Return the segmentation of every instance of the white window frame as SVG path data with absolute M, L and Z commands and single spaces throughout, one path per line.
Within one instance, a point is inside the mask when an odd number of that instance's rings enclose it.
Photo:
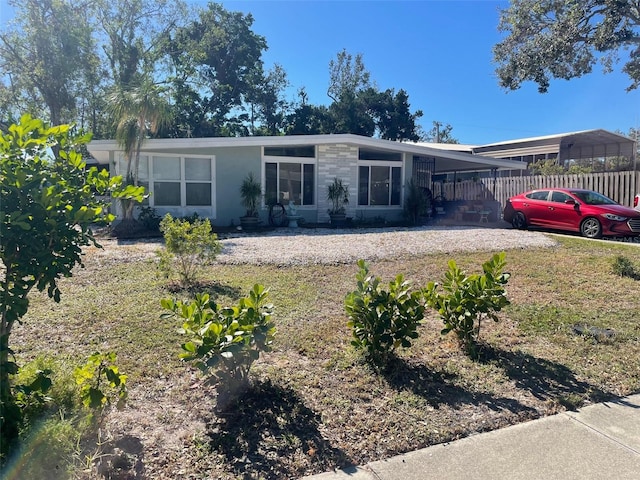
M 397 209 L 403 207 L 404 171 L 404 162 L 394 161 L 358 160 L 358 170 L 357 185 L 358 191 L 356 195 L 357 208 L 368 209 Z M 400 168 L 400 201 L 397 205 L 391 205 L 392 185 L 390 185 L 389 194 L 389 205 L 371 205 L 371 167 L 385 167 L 389 169 L 390 179 L 392 179 L 392 168 Z M 369 167 L 369 175 L 367 180 L 368 186 L 368 204 L 364 205 L 359 203 L 360 167 Z
M 317 162 L 317 157 L 306 157 L 272 156 L 268 156 L 264 154 L 264 146 L 262 152 L 262 168 L 261 179 L 266 191 L 266 163 L 273 163 L 277 164 L 277 191 L 280 192 L 280 163 L 286 163 L 301 164 L 301 196 L 303 199 L 304 193 L 304 165 L 313 165 L 313 203 L 305 205 L 296 205 L 296 208 L 313 210 L 317 208 L 317 197 L 318 193 L 317 182 L 318 171 Z M 263 205 L 264 207 L 267 199 L 263 198 Z M 278 197 L 278 203 L 280 200 Z
M 138 181 L 147 183 L 150 195 L 148 201 L 148 206 L 164 212 L 174 213 L 178 215 L 186 215 L 195 212 L 204 212 L 208 218 L 216 218 L 215 171 L 216 159 L 215 155 L 181 154 L 158 152 L 145 152 L 140 155 L 148 158 L 148 178 L 140 176 Z M 159 182 L 167 182 L 180 183 L 180 205 L 162 205 L 156 206 L 154 198 L 156 178 L 154 179 L 154 157 L 170 157 L 180 162 L 180 180 L 156 180 Z M 211 205 L 187 205 L 186 200 L 186 185 L 190 183 L 209 183 L 211 188 Z M 185 170 L 186 158 L 204 158 L 210 160 L 211 175 L 209 179 L 195 180 L 186 180 Z M 120 151 L 120 162 L 117 164 L 127 166 L 124 160 L 124 153 Z M 118 172 L 118 174 L 124 175 L 127 172 Z

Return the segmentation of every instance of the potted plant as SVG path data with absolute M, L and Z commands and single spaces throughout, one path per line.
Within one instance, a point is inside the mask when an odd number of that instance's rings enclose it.
M 252 172 L 250 172 L 243 181 L 240 188 L 240 192 L 242 199 L 242 204 L 246 211 L 246 215 L 240 218 L 242 229 L 249 229 L 256 228 L 259 222 L 258 206 L 260 198 L 262 194 L 261 188 L 261 184 L 254 176 Z
M 331 202 L 332 206 L 328 211 L 331 221 L 332 226 L 343 226 L 346 222 L 346 206 L 349 201 L 348 185 L 343 184 L 342 179 L 335 177 L 332 183 L 328 186 L 327 193 L 327 199 Z

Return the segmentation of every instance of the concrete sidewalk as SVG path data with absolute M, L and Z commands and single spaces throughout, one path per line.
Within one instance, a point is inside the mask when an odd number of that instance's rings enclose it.
M 589 479 L 632 480 L 640 479 L 640 393 L 614 401 L 587 406 L 575 412 L 567 412 L 490 432 L 471 436 L 451 443 L 437 445 L 381 461 L 372 462 L 364 466 L 306 477 L 307 480 L 403 480 L 426 479 L 451 480 L 455 479 L 526 480 L 540 479 L 549 480 Z

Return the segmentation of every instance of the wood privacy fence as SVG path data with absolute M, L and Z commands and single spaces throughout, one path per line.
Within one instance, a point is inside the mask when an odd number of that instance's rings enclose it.
M 636 193 L 640 193 L 640 171 L 623 171 L 621 172 L 611 172 L 584 174 L 539 176 L 525 176 L 497 178 L 488 178 L 455 182 L 434 183 L 433 188 L 434 198 L 443 194 L 446 200 L 494 200 L 500 202 L 503 209 L 508 198 L 531 189 L 548 188 L 581 188 L 597 191 L 626 206 L 633 206 L 633 200 Z

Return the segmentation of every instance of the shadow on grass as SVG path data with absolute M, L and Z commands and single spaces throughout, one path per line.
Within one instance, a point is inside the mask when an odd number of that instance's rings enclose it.
M 578 380 L 572 371 L 564 365 L 544 359 L 535 357 L 524 352 L 504 350 L 483 344 L 479 361 L 486 363 L 493 363 L 504 370 L 507 376 L 514 381 L 517 387 L 528 391 L 539 400 L 548 401 L 557 401 L 568 409 L 580 408 L 586 399 L 593 402 L 599 402 L 610 400 L 612 396 L 586 382 Z
M 268 479 L 295 478 L 303 476 L 312 464 L 315 470 L 327 471 L 351 465 L 352 462 L 346 453 L 339 449 L 332 447 L 319 430 L 321 419 L 317 413 L 307 407 L 294 391 L 265 381 L 256 384 L 231 412 L 217 418 L 209 427 L 210 448 L 223 455 L 233 470 L 233 474 L 243 478 L 261 478 Z
M 213 299 L 223 296 L 236 300 L 242 297 L 242 291 L 239 287 L 235 287 L 228 285 L 221 284 L 215 281 L 197 281 L 187 287 L 182 286 L 179 282 L 172 282 L 167 285 L 167 290 L 173 294 L 186 294 L 193 297 L 198 293 L 207 293 Z
M 424 398 L 432 407 L 437 408 L 444 404 L 453 407 L 467 404 L 484 405 L 494 411 L 506 410 L 524 417 L 534 417 L 538 415 L 536 410 L 510 398 L 502 398 L 478 392 L 472 392 L 454 384 L 457 375 L 440 372 L 434 372 L 422 364 L 414 364 L 400 358 L 394 358 L 389 369 L 383 374 L 391 387 L 398 390 L 410 390 L 416 395 Z

